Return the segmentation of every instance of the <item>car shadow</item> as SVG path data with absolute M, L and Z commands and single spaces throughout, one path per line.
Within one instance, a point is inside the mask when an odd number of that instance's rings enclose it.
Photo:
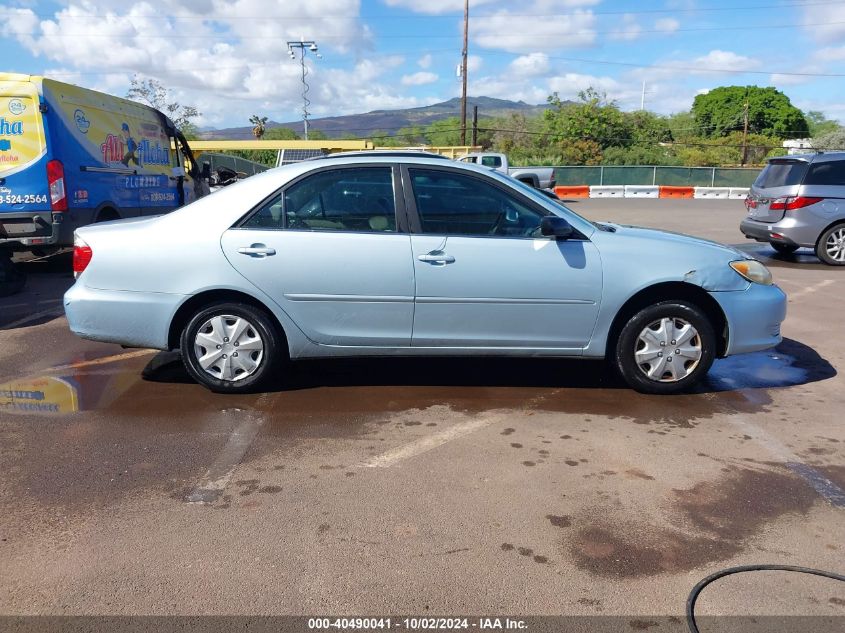
M 329 387 L 424 386 L 451 387 L 507 387 L 593 389 L 629 389 L 606 362 L 574 359 L 480 357 L 408 357 L 402 358 L 356 358 L 305 360 L 292 363 L 287 367 L 284 379 L 269 388 L 269 392 L 295 391 Z M 812 348 L 793 339 L 785 339 L 776 348 L 717 360 L 705 379 L 690 392 L 694 394 L 723 392 L 747 388 L 764 389 L 788 387 L 826 380 L 837 375 L 836 369 Z M 141 373 L 146 381 L 174 383 L 193 383 L 176 352 L 161 352 L 150 361 Z

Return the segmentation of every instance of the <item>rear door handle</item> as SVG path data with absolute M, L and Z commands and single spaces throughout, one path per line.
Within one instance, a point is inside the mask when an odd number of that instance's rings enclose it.
M 264 257 L 277 254 L 275 248 L 268 247 L 263 244 L 253 244 L 248 247 L 241 247 L 237 249 L 238 253 L 255 257 Z
M 441 252 L 430 252 L 430 253 L 418 255 L 418 260 L 422 262 L 437 264 L 448 264 L 456 262 L 455 257 Z

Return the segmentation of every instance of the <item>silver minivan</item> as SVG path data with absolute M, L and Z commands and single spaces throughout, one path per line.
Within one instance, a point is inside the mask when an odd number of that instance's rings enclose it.
M 753 184 L 745 201 L 748 214 L 739 227 L 747 238 L 770 243 L 778 253 L 790 254 L 802 247 L 813 248 L 820 259 L 827 264 L 845 266 L 845 152 L 786 156 L 770 159 Z

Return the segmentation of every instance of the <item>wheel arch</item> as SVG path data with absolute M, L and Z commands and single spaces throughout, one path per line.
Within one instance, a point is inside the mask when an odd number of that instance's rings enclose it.
M 816 240 L 815 247 L 817 249 L 821 242 L 822 236 L 829 230 L 837 225 L 841 225 L 845 226 L 845 218 L 841 217 L 827 224 L 821 231 L 820 231 Z
M 676 299 L 690 301 L 702 309 L 710 320 L 717 337 L 718 347 L 716 351 L 716 358 L 724 357 L 727 350 L 729 335 L 727 318 L 718 303 L 707 291 L 696 285 L 684 282 L 664 282 L 641 289 L 633 295 L 621 306 L 613 320 L 608 335 L 606 350 L 606 355 L 612 354 L 615 349 L 618 338 L 626 322 L 640 310 L 658 302 Z
M 268 308 L 262 301 L 244 292 L 231 289 L 213 289 L 204 291 L 192 296 L 179 306 L 171 321 L 168 332 L 168 348 L 172 350 L 180 347 L 180 339 L 182 331 L 192 316 L 199 310 L 207 306 L 223 302 L 238 302 L 250 305 L 266 313 L 277 329 L 277 333 L 282 337 L 284 349 L 288 349 L 288 338 L 284 327 L 273 311 Z

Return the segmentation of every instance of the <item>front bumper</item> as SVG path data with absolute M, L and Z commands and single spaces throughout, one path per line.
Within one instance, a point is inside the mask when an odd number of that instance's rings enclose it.
M 748 289 L 741 291 L 711 292 L 711 296 L 719 303 L 726 317 L 728 325 L 728 338 L 725 356 L 764 350 L 778 345 L 782 339 L 780 327 L 786 315 L 787 295 L 776 285 L 766 286 L 750 282 Z
M 178 294 L 92 289 L 77 281 L 64 295 L 64 306 L 70 330 L 84 339 L 120 344 L 131 347 L 150 348 L 168 350 L 168 335 L 171 322 L 176 311 L 186 297 Z

